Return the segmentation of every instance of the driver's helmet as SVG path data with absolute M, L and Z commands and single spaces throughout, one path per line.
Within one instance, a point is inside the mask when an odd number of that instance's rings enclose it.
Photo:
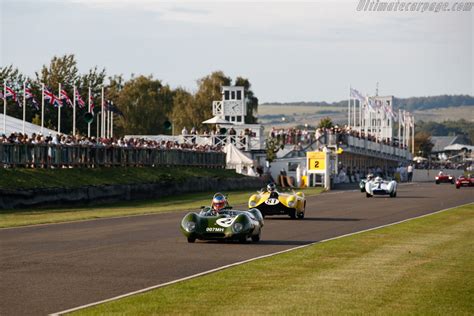
M 444 174 L 443 171 L 440 171 L 438 175 L 441 176 Z
M 375 179 L 375 182 L 381 182 L 382 180 L 383 179 L 379 176 L 378 175 Z
M 215 194 L 212 201 L 212 208 L 215 212 L 219 212 L 225 207 L 227 202 L 225 197 L 224 196 L 224 195 L 217 193 L 219 194 Z
M 270 192 L 274 192 L 276 190 L 276 186 L 275 183 L 269 183 L 267 186 L 267 191 Z
M 374 175 L 372 174 L 368 174 L 367 177 L 368 182 L 369 181 L 373 179 L 374 177 Z

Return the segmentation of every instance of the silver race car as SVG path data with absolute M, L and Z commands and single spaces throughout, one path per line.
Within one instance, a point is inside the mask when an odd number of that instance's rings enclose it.
M 389 181 L 385 181 L 380 177 L 376 177 L 375 179 L 366 182 L 365 187 L 366 197 L 369 198 L 374 196 L 375 195 L 388 195 L 391 197 L 396 197 L 397 193 L 397 182 L 393 180 Z

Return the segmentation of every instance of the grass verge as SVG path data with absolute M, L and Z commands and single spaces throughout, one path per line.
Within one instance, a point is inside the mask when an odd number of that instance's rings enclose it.
M 23 226 L 38 224 L 54 223 L 121 216 L 138 215 L 165 212 L 180 211 L 190 209 L 197 209 L 201 206 L 210 204 L 212 197 L 215 192 L 201 192 L 203 193 L 182 194 L 184 195 L 166 197 L 154 200 L 147 200 L 123 202 L 97 206 L 88 206 L 61 208 L 54 208 L 14 210 L 0 210 L 0 228 Z M 228 193 L 229 202 L 233 205 L 246 204 L 250 196 L 254 191 L 232 191 Z M 308 188 L 303 190 L 307 196 L 321 193 L 322 188 Z
M 358 314 L 471 315 L 474 310 L 474 253 L 473 249 L 474 231 L 474 203 L 444 212 L 385 228 L 310 246 L 302 249 L 257 261 L 141 294 L 76 312 L 77 315 L 102 315 L 106 314 L 141 315 L 181 314 L 213 315 L 221 314 L 242 315 L 277 314 L 281 315 L 310 314 Z
M 72 188 L 84 186 L 97 185 L 130 184 L 137 183 L 149 183 L 165 181 L 179 182 L 190 177 L 217 177 L 221 178 L 240 177 L 235 171 L 223 169 L 213 169 L 186 167 L 116 167 L 112 168 L 87 168 L 33 169 L 22 168 L 8 169 L 0 169 L 0 189 L 20 189 L 49 188 L 53 187 Z

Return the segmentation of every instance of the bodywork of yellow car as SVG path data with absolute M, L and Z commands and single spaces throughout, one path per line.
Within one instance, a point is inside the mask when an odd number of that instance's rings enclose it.
M 248 204 L 249 208 L 257 208 L 265 215 L 288 215 L 293 218 L 298 217 L 303 219 L 305 212 L 305 206 L 306 202 L 304 193 L 300 192 L 280 192 L 276 191 L 272 192 L 264 191 L 266 192 L 259 192 L 251 196 Z

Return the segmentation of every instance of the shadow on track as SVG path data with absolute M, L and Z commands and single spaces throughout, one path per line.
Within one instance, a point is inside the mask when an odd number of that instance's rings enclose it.
M 303 219 L 294 219 L 283 217 L 265 217 L 265 221 L 269 220 L 274 221 L 272 220 L 281 221 L 293 221 L 297 222 L 314 221 L 331 221 L 335 222 L 339 221 L 343 222 L 358 221 L 364 220 L 365 219 L 353 218 L 342 218 L 322 217 L 306 217 Z
M 426 199 L 431 197 L 421 196 L 414 196 L 396 195 L 398 196 L 394 199 L 408 199 L 406 198 L 415 199 Z

